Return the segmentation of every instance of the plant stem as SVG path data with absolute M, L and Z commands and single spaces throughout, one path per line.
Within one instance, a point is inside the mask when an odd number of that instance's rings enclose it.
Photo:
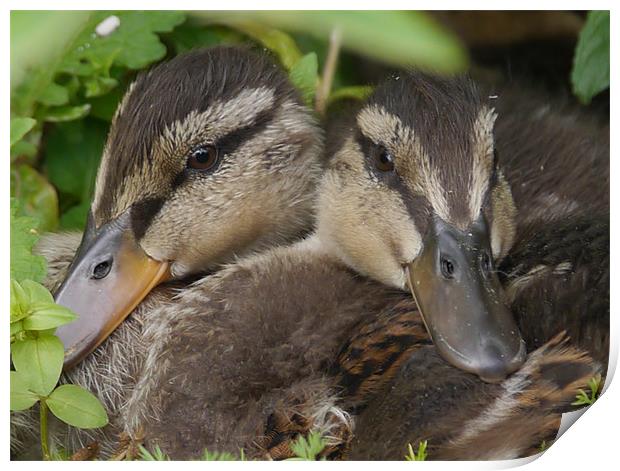
M 47 422 L 48 408 L 46 404 L 44 398 L 40 402 L 40 433 L 41 447 L 43 459 L 47 461 L 51 460 L 49 449 L 48 429 Z
M 331 32 L 326 60 L 323 71 L 323 75 L 316 94 L 315 110 L 320 115 L 324 115 L 326 111 L 329 96 L 333 80 L 336 70 L 337 63 L 340 50 L 341 40 L 341 34 L 340 30 L 336 28 Z

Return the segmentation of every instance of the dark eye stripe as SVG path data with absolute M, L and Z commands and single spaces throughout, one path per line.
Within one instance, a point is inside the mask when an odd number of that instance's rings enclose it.
M 149 226 L 152 220 L 164 204 L 164 198 L 150 198 L 134 204 L 131 213 L 131 221 L 132 227 L 136 240 L 140 240 L 144 235 L 148 226 Z
M 220 159 L 228 155 L 235 153 L 240 146 L 249 141 L 265 130 L 272 121 L 275 114 L 275 108 L 270 108 L 259 113 L 252 124 L 232 131 L 218 139 L 213 145 L 217 148 L 220 155 Z M 176 175 L 172 183 L 172 189 L 174 190 L 185 182 L 190 175 L 186 168 Z

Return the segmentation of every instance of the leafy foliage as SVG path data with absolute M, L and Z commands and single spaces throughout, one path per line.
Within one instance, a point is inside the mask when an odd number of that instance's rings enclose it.
M 571 405 L 580 406 L 588 406 L 594 404 L 598 398 L 600 394 L 600 390 L 601 376 L 597 375 L 589 380 L 588 383 L 589 393 L 581 389 L 579 390 L 575 400 Z
M 426 461 L 427 455 L 427 440 L 419 442 L 417 452 L 416 454 L 411 444 L 408 444 L 408 452 L 405 456 L 405 461 Z
M 152 453 L 143 446 L 139 445 L 140 454 L 139 458 L 144 461 L 170 461 L 169 456 L 162 451 L 158 444 L 156 445 Z
M 10 146 L 12 147 L 19 141 L 33 128 L 36 123 L 36 120 L 29 118 L 12 118 L 10 125 Z
M 571 77 L 574 92 L 584 104 L 589 103 L 594 96 L 609 87 L 610 81 L 610 18 L 609 11 L 593 11 L 588 13 L 587 21 L 580 34 L 576 49 Z
M 316 432 L 312 432 L 306 437 L 301 435 L 291 444 L 291 448 L 297 457 L 288 459 L 290 460 L 295 461 L 315 461 L 326 446 L 327 443 L 320 433 Z
M 76 319 L 76 315 L 65 307 L 55 304 L 52 296 L 47 289 L 38 283 L 27 279 L 19 282 L 12 278 L 11 283 L 10 316 L 11 348 L 11 361 L 14 369 L 10 373 L 10 409 L 16 411 L 27 409 L 40 402 L 42 448 L 44 457 L 50 458 L 47 435 L 47 420 L 46 416 L 48 408 L 59 419 L 73 426 L 83 428 L 94 428 L 106 425 L 108 420 L 106 412 L 96 397 L 89 392 L 76 385 L 64 385 L 56 387 L 62 371 L 64 356 L 64 349 L 61 341 L 54 334 L 55 329 Z
M 40 256 L 32 255 L 32 249 L 39 237 L 38 230 L 38 222 L 33 218 L 19 215 L 19 203 L 12 197 L 10 209 L 10 278 L 19 281 L 27 279 L 38 281 L 42 281 L 45 275 L 46 267 L 45 259 Z

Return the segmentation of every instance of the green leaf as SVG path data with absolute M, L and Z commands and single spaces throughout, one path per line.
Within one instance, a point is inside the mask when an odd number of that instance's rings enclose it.
M 101 96 L 91 98 L 90 102 L 91 104 L 91 109 L 90 116 L 98 118 L 105 121 L 111 122 L 115 112 L 126 90 L 125 87 L 115 87 L 109 92 Z
M 11 279 L 10 298 L 10 322 L 13 323 L 25 318 L 28 314 L 29 296 L 25 289 L 15 280 Z
M 58 223 L 58 197 L 55 189 L 44 177 L 31 167 L 27 165 L 17 165 L 11 167 L 11 196 L 19 200 L 20 206 L 25 215 L 35 218 L 38 222 L 38 228 L 43 232 L 49 232 L 57 229 Z
M 10 409 L 13 411 L 19 411 L 28 409 L 34 405 L 39 400 L 39 396 L 28 389 L 28 384 L 17 371 L 10 371 Z
M 57 383 L 60 376 L 63 364 L 64 354 L 64 349 L 61 341 L 56 337 L 52 335 L 41 335 L 38 337 L 14 342 L 11 346 L 12 358 L 15 368 L 26 382 L 31 390 L 42 396 L 48 395 L 54 388 Z
M 232 21 L 227 24 L 260 43 L 275 53 L 284 67 L 289 71 L 303 57 L 295 42 L 289 35 L 279 30 L 268 27 L 256 22 L 238 22 Z
M 43 281 L 46 271 L 46 265 L 44 257 L 32 254 L 32 249 L 39 237 L 37 230 L 37 221 L 30 217 L 18 216 L 18 211 L 19 203 L 13 198 L 11 198 L 10 215 L 10 277 L 18 281 L 29 279 L 37 281 Z
M 66 47 L 83 27 L 89 17 L 90 12 L 84 11 L 18 11 L 13 10 L 10 15 L 11 79 L 12 105 L 25 112 L 19 112 L 24 115 L 28 114 L 27 110 L 36 97 L 51 81 L 58 61 L 65 51 Z M 18 93 L 13 93 L 16 89 L 20 89 Z M 15 104 L 13 98 L 18 99 Z
M 372 93 L 374 89 L 372 86 L 346 86 L 338 89 L 331 93 L 328 100 L 330 105 L 338 100 L 347 99 L 364 100 L 368 98 Z
M 241 43 L 243 39 L 242 35 L 235 31 L 226 27 L 214 25 L 207 27 L 189 22 L 185 22 L 176 28 L 169 36 L 169 40 L 177 54 L 183 53 L 199 47 L 209 47 L 221 44 L 234 44 Z
M 96 97 L 103 95 L 107 93 L 112 89 L 118 85 L 118 81 L 116 79 L 108 77 L 93 77 L 95 78 L 87 79 L 84 83 L 85 91 L 85 95 L 87 98 Z
M 317 432 L 311 432 L 307 438 L 302 435 L 300 435 L 298 439 L 291 444 L 291 450 L 295 453 L 296 457 L 288 460 L 309 460 L 313 461 L 316 460 L 318 455 L 322 452 L 326 445 L 325 439 Z
M 69 100 L 69 94 L 68 89 L 52 81 L 40 94 L 37 101 L 42 104 L 49 106 L 58 106 L 67 104 Z
M 132 69 L 141 69 L 154 62 L 163 58 L 166 53 L 166 49 L 155 33 L 169 32 L 185 20 L 185 16 L 182 12 L 168 11 L 99 11 L 94 13 L 88 25 L 74 43 L 74 47 L 63 63 L 61 70 L 70 73 L 75 73 L 79 66 L 89 62 L 94 65 L 94 69 L 98 69 L 104 72 L 112 63 Z M 98 24 L 114 14 L 120 21 L 119 27 L 106 36 L 98 36 L 95 31 Z M 92 69 L 85 71 L 87 76 L 92 74 Z
M 307 106 L 312 106 L 316 91 L 318 80 L 318 61 L 316 53 L 312 52 L 304 56 L 295 63 L 289 73 L 289 77 L 294 86 L 300 90 L 303 100 Z
M 108 423 L 108 417 L 106 412 L 99 400 L 91 393 L 76 385 L 69 384 L 60 386 L 53 391 L 45 401 L 51 411 L 56 417 L 70 425 L 80 428 L 87 429 L 102 427 Z
M 41 304 L 46 304 L 55 303 L 52 294 L 42 285 L 38 283 L 31 280 L 24 280 L 21 285 L 27 297 L 27 302 L 30 304 L 38 303 Z
M 26 135 L 36 124 L 36 120 L 29 118 L 12 118 L 10 124 L 10 147 L 12 147 Z
M 48 122 L 62 122 L 76 120 L 84 117 L 90 112 L 91 106 L 90 104 L 82 104 L 84 105 L 54 107 L 46 110 L 44 114 L 43 119 Z
M 202 461 L 245 461 L 245 457 L 242 449 L 241 451 L 241 457 L 239 458 L 232 454 L 227 452 L 211 452 L 206 449 L 204 449 L 203 453 L 200 459 Z
M 590 11 L 585 24 L 580 33 L 575 53 L 571 78 L 574 92 L 584 104 L 588 104 L 595 95 L 609 87 L 610 81 L 610 18 L 609 11 Z
M 409 443 L 407 447 L 409 453 L 405 457 L 405 461 L 426 461 L 427 455 L 427 444 L 428 444 L 427 440 L 423 440 L 425 441 L 420 441 L 418 445 L 418 449 L 417 453 L 415 453 L 411 444 Z
M 77 315 L 67 308 L 57 304 L 45 304 L 37 303 L 32 305 L 31 309 L 32 313 L 22 321 L 24 330 L 35 330 L 40 331 L 42 330 L 53 329 L 62 325 L 67 324 L 77 319 Z
M 83 229 L 86 219 L 93 193 L 97 170 L 103 149 L 109 125 L 98 120 L 87 118 L 86 120 L 61 124 L 55 127 L 49 134 L 45 151 L 45 160 L 47 164 L 47 172 L 51 182 L 57 187 L 60 193 L 60 205 L 64 208 L 70 208 L 59 218 L 62 229 Z
M 140 459 L 144 461 L 171 461 L 168 455 L 164 453 L 158 445 L 155 446 L 153 453 L 146 449 L 143 445 L 139 445 L 140 455 Z
M 79 205 L 72 207 L 63 214 L 60 220 L 60 225 L 61 229 L 66 230 L 82 230 L 85 228 L 90 207 L 90 203 L 86 202 Z
M 264 11 L 228 12 L 217 11 L 201 12 L 192 12 L 192 16 L 211 21 L 220 21 L 230 24 L 252 21 L 260 23 L 262 28 L 268 30 L 269 26 L 289 31 L 309 34 L 320 39 L 328 38 L 332 30 L 336 28 L 341 31 L 343 48 L 386 63 L 399 66 L 414 66 L 435 71 L 439 73 L 452 73 L 464 71 L 468 64 L 467 52 L 455 34 L 444 28 L 429 15 L 423 12 L 405 11 Z M 266 47 L 275 50 L 274 46 L 263 42 Z M 297 61 L 293 59 L 288 68 Z

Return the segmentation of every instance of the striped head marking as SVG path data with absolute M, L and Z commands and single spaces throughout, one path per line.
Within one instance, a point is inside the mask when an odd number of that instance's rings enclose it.
M 515 209 L 509 186 L 498 168 L 493 139 L 494 110 L 482 100 L 474 82 L 464 77 L 440 78 L 409 72 L 380 86 L 356 115 L 341 140 L 340 148 L 332 155 L 320 188 L 318 232 L 325 244 L 347 264 L 358 271 L 388 285 L 412 291 L 433 340 L 448 361 L 489 381 L 502 379 L 522 363 L 525 351 L 513 318 L 503 302 L 503 293 L 493 267 L 495 262 L 506 254 L 513 241 Z M 460 335 L 468 329 L 472 330 L 470 336 Z
M 245 252 L 291 239 L 307 228 L 313 216 L 313 192 L 320 173 L 321 133 L 283 72 L 263 56 L 257 56 L 244 49 L 221 47 L 196 51 L 175 58 L 140 76 L 130 88 L 115 115 L 99 169 L 89 220 L 81 245 L 66 278 L 56 294 L 56 301 L 80 314 L 77 322 L 60 328 L 58 334 L 66 349 L 65 368 L 70 368 L 101 343 L 157 284 L 167 279 L 207 271 Z
M 318 161 L 321 145 L 320 131 L 282 71 L 266 57 L 256 55 L 242 48 L 218 47 L 181 55 L 141 76 L 132 84 L 115 115 L 98 174 L 92 210 L 94 222 L 98 228 L 130 210 L 132 228 L 143 249 L 153 258 L 173 261 L 173 273 L 181 275 L 219 263 L 254 244 L 290 236 L 307 223 L 312 209 L 310 199 L 320 165 Z

